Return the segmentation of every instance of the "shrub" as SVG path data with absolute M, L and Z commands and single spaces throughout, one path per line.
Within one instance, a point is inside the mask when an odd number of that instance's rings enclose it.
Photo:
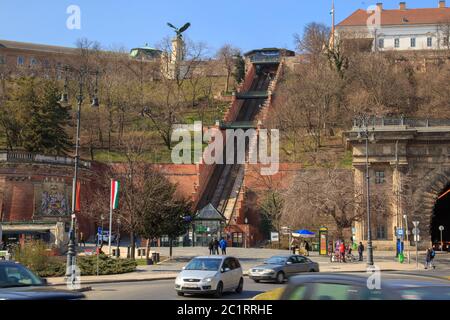
M 29 241 L 25 245 L 16 247 L 13 253 L 15 261 L 19 262 L 31 270 L 39 276 L 43 277 L 56 276 L 63 276 L 65 273 L 65 263 L 56 257 L 49 256 L 50 252 L 47 245 L 41 241 Z
M 99 275 L 118 274 L 132 272 L 136 270 L 137 262 L 131 259 L 118 259 L 110 258 L 103 254 L 98 257 L 98 265 Z M 82 275 L 97 275 L 97 256 L 85 256 L 77 259 L 77 264 L 80 269 Z
M 66 262 L 65 257 L 59 257 L 49 256 L 50 252 L 46 244 L 40 241 L 32 241 L 27 243 L 23 247 L 18 246 L 14 251 L 14 259 L 28 268 L 41 277 L 51 277 L 64 276 L 66 269 Z M 137 262 L 131 259 L 118 259 L 110 258 L 103 254 L 98 257 L 99 275 L 118 274 L 132 272 L 136 270 Z M 97 275 L 97 256 L 76 257 L 77 264 L 80 269 L 82 275 Z

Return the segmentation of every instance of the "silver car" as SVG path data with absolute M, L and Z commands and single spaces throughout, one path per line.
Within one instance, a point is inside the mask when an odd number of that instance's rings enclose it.
M 237 258 L 229 256 L 201 256 L 193 259 L 186 265 L 177 277 L 175 281 L 175 289 L 178 295 L 182 296 L 187 293 L 190 294 L 213 294 L 217 297 L 221 297 L 223 292 L 228 291 L 234 291 L 238 293 L 242 293 L 244 284 L 243 273 L 241 265 Z
M 319 272 L 319 265 L 308 258 L 300 255 L 281 255 L 279 256 L 274 256 L 265 261 L 263 265 L 256 266 L 250 269 L 248 274 L 249 278 L 257 282 L 264 280 L 276 281 L 278 283 L 283 283 L 286 278 L 302 272 Z

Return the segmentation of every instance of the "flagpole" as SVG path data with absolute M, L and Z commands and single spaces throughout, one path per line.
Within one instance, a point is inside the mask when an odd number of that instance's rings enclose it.
M 109 249 L 109 256 L 111 256 L 112 252 L 111 242 L 112 234 L 112 223 L 113 205 L 113 188 L 113 179 L 111 179 L 111 185 L 110 183 L 111 189 L 110 204 L 110 208 L 109 233 L 108 243 Z

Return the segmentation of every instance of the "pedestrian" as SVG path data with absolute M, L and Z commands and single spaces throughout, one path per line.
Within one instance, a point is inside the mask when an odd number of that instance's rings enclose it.
M 431 266 L 434 270 L 435 268 L 435 266 L 433 260 L 434 262 L 435 255 L 435 251 L 432 247 L 431 249 L 430 254 L 430 268 Z
M 227 253 L 226 254 L 227 243 L 225 239 L 223 238 L 222 237 L 219 243 L 221 249 L 221 253 L 222 255 L 226 255 Z
M 208 244 L 209 252 L 210 255 L 212 255 L 214 254 L 214 241 L 212 238 Z
M 428 269 L 429 265 L 430 267 L 431 261 L 431 250 L 429 247 L 426 251 L 425 269 Z
M 342 241 L 339 247 L 339 250 L 341 261 L 345 263 L 346 262 L 345 259 L 345 245 L 344 241 Z
M 365 248 L 364 247 L 361 241 L 358 246 L 359 261 L 363 261 L 363 253 Z
M 80 232 L 80 236 L 79 241 L 80 246 L 83 245 L 83 247 L 86 247 L 84 236 L 83 232 Z
M 309 256 L 310 246 L 308 242 L 306 240 L 304 244 L 304 245 L 306 253 L 306 256 Z
M 213 248 L 214 254 L 220 255 L 219 254 L 219 242 L 216 237 L 215 239 L 214 237 Z

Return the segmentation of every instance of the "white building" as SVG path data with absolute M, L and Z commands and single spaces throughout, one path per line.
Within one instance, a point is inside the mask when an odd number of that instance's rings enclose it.
M 353 39 L 354 38 L 371 39 L 373 43 L 372 48 L 375 51 L 382 51 L 397 50 L 401 51 L 450 49 L 450 8 L 446 6 L 445 0 L 440 0 L 436 8 L 430 8 L 408 9 L 406 2 L 400 2 L 398 9 L 384 9 L 382 3 L 377 3 L 373 10 L 364 10 L 360 9 L 356 11 L 340 23 L 335 28 L 337 38 Z

